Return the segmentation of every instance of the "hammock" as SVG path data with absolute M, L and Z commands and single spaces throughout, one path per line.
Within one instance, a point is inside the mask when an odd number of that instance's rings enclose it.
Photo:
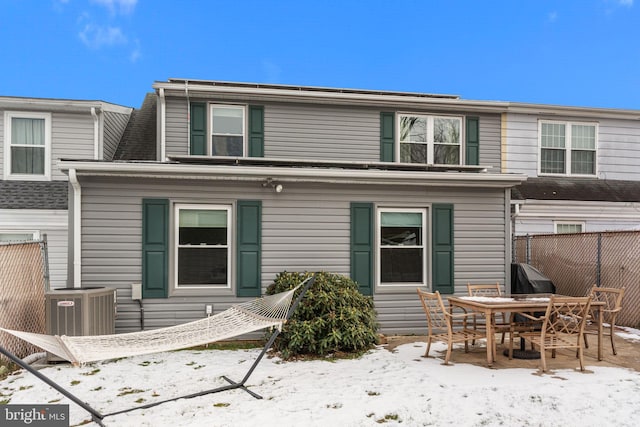
M 182 349 L 227 339 L 269 327 L 281 328 L 287 317 L 293 294 L 300 285 L 292 290 L 235 305 L 220 313 L 203 319 L 170 327 L 122 334 L 87 336 L 55 336 L 4 329 L 0 329 L 24 340 L 77 365 L 97 361 Z
M 282 326 L 291 316 L 304 296 L 315 280 L 315 275 L 312 275 L 292 290 L 235 305 L 223 312 L 205 319 L 176 326 L 147 331 L 113 335 L 73 337 L 65 336 L 53 336 L 0 329 L 33 343 L 59 356 L 76 363 L 145 354 L 190 347 L 228 338 L 268 327 L 277 326 L 271 336 L 241 381 L 234 381 L 225 376 L 221 377 L 229 384 L 191 394 L 166 399 L 105 414 L 100 412 L 1 346 L 0 353 L 62 394 L 91 414 L 92 420 L 102 427 L 105 417 L 153 407 L 167 402 L 237 389 L 243 390 L 259 400 L 263 398 L 247 388 L 245 384 L 280 332 Z M 299 287 L 303 288 L 292 303 L 293 294 Z

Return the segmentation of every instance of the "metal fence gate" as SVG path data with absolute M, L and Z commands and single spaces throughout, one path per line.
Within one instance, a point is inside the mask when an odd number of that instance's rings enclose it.
M 574 296 L 586 296 L 593 285 L 616 288 L 626 287 L 622 310 L 617 319 L 617 324 L 636 328 L 640 326 L 640 231 L 622 231 L 620 232 L 604 232 L 522 236 L 515 237 L 513 248 L 513 261 L 519 263 L 527 263 L 538 269 L 553 281 L 557 288 L 558 293 Z
M 42 240 L 25 242 L 0 242 L 0 327 L 38 333 L 46 333 L 45 316 L 45 293 L 48 289 L 48 258 L 46 236 Z M 3 332 L 0 332 L 0 345 L 21 358 L 33 353 L 41 351 L 39 348 Z

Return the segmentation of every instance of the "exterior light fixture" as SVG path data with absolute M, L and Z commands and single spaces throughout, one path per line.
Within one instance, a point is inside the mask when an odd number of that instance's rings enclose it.
M 280 193 L 282 192 L 284 188 L 282 184 L 276 183 L 272 178 L 268 178 L 262 183 L 262 187 L 267 188 L 265 187 L 269 187 L 273 188 L 276 193 Z

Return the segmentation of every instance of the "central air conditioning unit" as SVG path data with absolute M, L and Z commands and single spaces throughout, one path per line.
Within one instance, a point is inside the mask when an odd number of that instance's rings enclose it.
M 46 330 L 48 335 L 58 335 L 79 336 L 115 334 L 116 304 L 116 288 L 94 287 L 92 288 L 64 288 L 52 290 L 45 293 L 45 300 Z M 63 360 L 49 353 L 48 361 L 58 361 Z

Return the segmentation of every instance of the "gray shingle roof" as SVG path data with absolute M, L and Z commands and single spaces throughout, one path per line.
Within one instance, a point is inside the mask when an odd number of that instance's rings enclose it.
M 156 160 L 157 155 L 156 148 L 156 122 L 157 100 L 155 93 L 148 93 L 145 98 L 141 107 L 133 111 L 123 135 L 114 155 L 114 160 Z
M 8 181 L 0 180 L 0 209 L 45 209 L 64 210 L 68 209 L 68 182 L 64 181 L 49 181 L 45 182 L 37 181 Z
M 511 196 L 513 200 L 523 200 L 527 199 L 544 200 L 598 201 L 615 202 L 640 202 L 640 181 L 631 181 L 582 178 L 554 177 L 538 177 L 532 178 L 513 188 Z

